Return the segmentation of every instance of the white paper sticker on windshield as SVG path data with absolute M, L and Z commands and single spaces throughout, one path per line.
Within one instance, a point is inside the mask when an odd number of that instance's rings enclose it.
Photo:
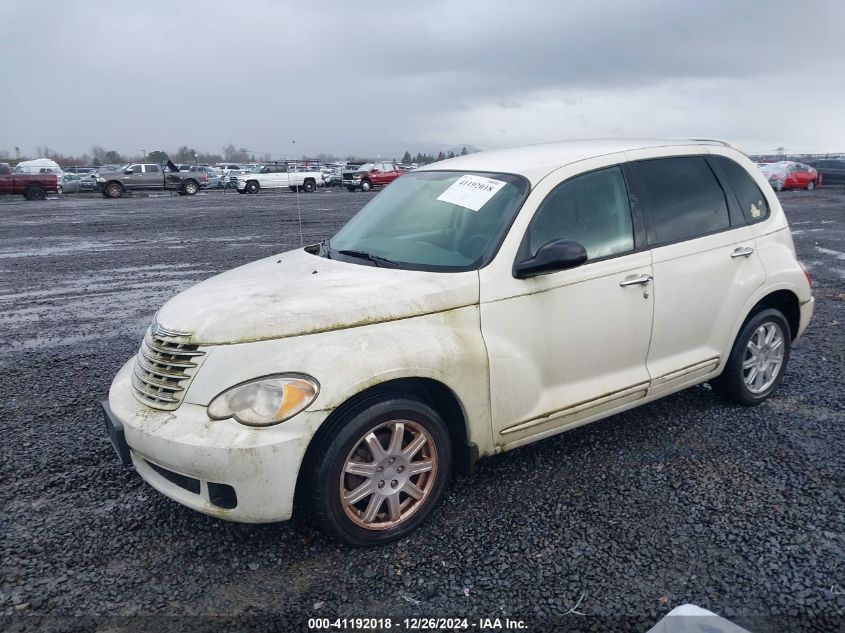
M 461 206 L 474 211 L 479 211 L 507 182 L 489 178 L 467 174 L 462 176 L 439 196 L 437 200 Z

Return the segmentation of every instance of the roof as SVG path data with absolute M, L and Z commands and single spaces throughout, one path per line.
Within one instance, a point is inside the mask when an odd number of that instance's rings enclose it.
M 698 145 L 730 147 L 736 149 L 730 142 L 715 139 L 586 139 L 538 144 L 508 149 L 479 152 L 437 162 L 420 168 L 419 170 L 452 170 L 487 171 L 518 174 L 526 177 L 533 185 L 555 170 L 565 165 L 602 155 L 648 148 Z

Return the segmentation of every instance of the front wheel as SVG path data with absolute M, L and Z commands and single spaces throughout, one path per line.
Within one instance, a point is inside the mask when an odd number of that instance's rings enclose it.
M 742 405 L 749 406 L 760 404 L 771 396 L 782 380 L 790 355 L 791 334 L 789 325 L 782 313 L 778 310 L 769 308 L 762 310 L 751 317 L 743 327 L 736 339 L 722 374 L 710 382 L 713 389 L 721 395 Z
M 248 193 L 253 194 L 257 193 L 259 190 L 259 184 L 255 181 L 251 181 L 249 182 L 248 182 L 245 188 Z
M 376 545 L 401 539 L 418 527 L 434 510 L 445 490 L 452 469 L 452 448 L 449 433 L 441 416 L 427 404 L 418 400 L 395 395 L 367 401 L 338 418 L 316 448 L 315 457 L 308 473 L 311 511 L 318 524 L 338 540 L 354 546 Z
M 815 189 L 816 187 L 816 182 L 813 180 L 812 180 L 808 182 L 807 187 L 806 187 L 808 191 L 811 191 Z
M 372 183 L 368 180 L 363 180 L 361 184 L 361 190 L 365 192 L 371 191 L 372 187 Z
M 106 197 L 113 198 L 118 198 L 122 196 L 124 191 L 123 186 L 118 183 L 110 183 L 105 189 L 105 193 Z

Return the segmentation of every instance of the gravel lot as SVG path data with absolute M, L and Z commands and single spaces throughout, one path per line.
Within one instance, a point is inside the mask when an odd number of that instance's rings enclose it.
M 301 516 L 286 524 L 256 526 L 227 523 L 187 510 L 150 489 L 130 470 L 121 468 L 104 433 L 98 405 L 120 365 L 135 352 L 154 311 L 171 295 L 216 273 L 299 245 L 297 198 L 306 244 L 329 236 L 373 195 L 332 190 L 309 195 L 208 193 L 189 198 L 162 196 L 113 200 L 77 195 L 31 203 L 8 196 L 0 200 L 0 559 L 0 606 L 6 628 L 109 629 L 104 620 L 76 620 L 77 616 L 202 615 L 238 616 L 257 628 L 274 621 L 280 631 L 305 629 L 307 616 L 521 616 L 539 627 L 542 617 L 567 628 L 645 631 L 673 607 L 690 601 L 736 621 L 753 631 L 841 631 L 845 621 L 845 286 L 845 190 L 782 193 L 801 259 L 812 269 L 817 303 L 815 320 L 793 355 L 785 381 L 773 400 L 749 410 L 720 402 L 706 385 L 483 462 L 475 475 L 456 478 L 437 516 L 407 540 L 381 549 L 349 550 L 328 541 Z M 232 621 L 206 618 L 191 623 L 194 631 Z

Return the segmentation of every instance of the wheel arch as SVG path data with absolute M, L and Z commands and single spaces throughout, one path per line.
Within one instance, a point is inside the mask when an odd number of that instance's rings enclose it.
M 766 295 L 757 302 L 751 309 L 741 325 L 739 330 L 758 312 L 767 308 L 774 308 L 781 312 L 785 317 L 790 328 L 790 336 L 793 341 L 796 337 L 800 326 L 800 302 L 798 297 L 793 291 L 786 289 L 780 289 L 772 292 Z
M 469 441 L 468 420 L 465 408 L 455 392 L 445 384 L 432 378 L 416 377 L 404 377 L 389 380 L 369 387 L 353 395 L 332 411 L 310 440 L 298 474 L 295 497 L 297 506 L 301 506 L 302 498 L 306 488 L 302 474 L 310 471 L 309 467 L 318 456 L 318 447 L 323 437 L 328 434 L 340 418 L 350 411 L 384 396 L 409 396 L 422 400 L 438 412 L 445 422 L 452 442 L 454 467 L 458 472 L 471 473 L 474 469 L 479 455 L 477 446 Z
M 785 317 L 790 329 L 790 338 L 793 342 L 799 333 L 801 318 L 801 302 L 797 290 L 793 285 L 780 284 L 770 289 L 764 294 L 753 297 L 748 301 L 741 317 L 737 320 L 721 356 L 716 376 L 720 375 L 724 369 L 736 339 L 742 329 L 754 315 L 764 309 L 771 308 L 779 310 Z

